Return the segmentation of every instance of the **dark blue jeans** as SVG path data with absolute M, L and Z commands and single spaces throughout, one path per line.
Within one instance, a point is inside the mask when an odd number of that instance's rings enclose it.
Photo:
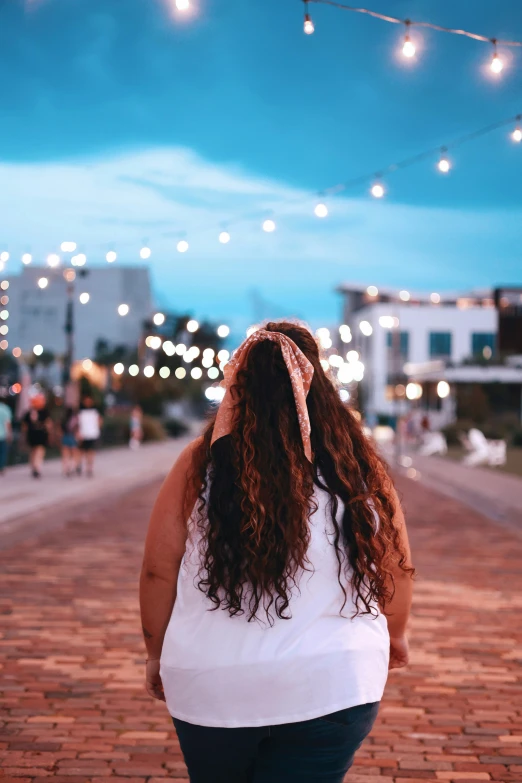
M 352 764 L 355 753 L 371 730 L 379 709 L 379 701 L 350 708 L 315 719 L 294 723 L 264 727 L 226 728 L 203 727 L 173 718 L 191 783 L 342 783 L 344 776 Z

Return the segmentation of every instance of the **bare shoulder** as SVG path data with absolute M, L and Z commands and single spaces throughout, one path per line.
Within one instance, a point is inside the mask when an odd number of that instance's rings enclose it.
M 165 481 L 165 485 L 175 485 L 179 487 L 180 484 L 185 484 L 192 470 L 194 462 L 194 458 L 197 451 L 203 443 L 203 437 L 199 436 L 184 447 L 178 456 L 171 469 Z

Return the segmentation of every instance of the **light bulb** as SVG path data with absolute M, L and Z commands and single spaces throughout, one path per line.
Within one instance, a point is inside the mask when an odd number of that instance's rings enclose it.
M 48 279 L 44 277 L 40 278 L 39 277 L 38 284 L 39 288 L 44 289 L 48 286 Z
M 493 73 L 500 74 L 503 69 L 503 63 L 495 50 L 490 66 Z
M 32 255 L 29 253 L 24 253 L 22 256 L 22 263 L 26 265 L 30 264 L 32 261 Z
M 371 189 L 371 193 L 373 197 L 377 198 L 381 198 L 385 195 L 385 190 L 382 184 L 378 183 L 375 183 L 372 187 Z
M 181 11 L 185 11 L 189 9 L 190 5 L 190 4 L 189 0 L 175 0 L 175 3 L 177 10 Z
M 67 241 L 65 241 L 61 243 L 60 249 L 64 252 L 73 252 L 75 251 L 77 246 L 75 242 Z
M 158 326 L 161 326 L 165 321 L 165 315 L 162 313 L 160 313 L 159 312 L 154 315 L 153 320 L 154 324 Z
M 314 25 L 312 20 L 309 14 L 307 13 L 305 14 L 304 23 L 304 30 L 305 34 L 309 35 L 313 33 L 314 33 Z
M 226 231 L 222 231 L 219 235 L 219 242 L 223 244 L 227 244 L 230 240 L 230 234 Z
M 218 337 L 225 338 L 230 334 L 230 328 L 226 325 L 220 325 L 217 330 Z
M 414 56 L 416 52 L 416 49 L 414 44 L 411 40 L 408 35 L 405 38 L 402 50 L 404 56 L 410 58 Z
M 8 251 L 2 251 L 0 254 L 0 261 L 5 263 L 6 262 L 8 261 L 10 256 Z
M 119 362 L 114 365 L 113 370 L 116 375 L 122 375 L 124 371 L 124 367 L 123 363 Z
M 189 332 L 193 333 L 197 331 L 199 327 L 199 322 L 193 319 L 192 319 L 187 322 L 187 323 L 186 327 Z
M 117 257 L 117 255 L 115 251 L 108 251 L 106 255 L 106 262 L 111 263 L 115 261 Z
M 325 218 L 328 214 L 328 209 L 326 205 L 322 203 L 318 203 L 320 204 L 317 204 L 314 210 L 315 215 L 320 218 Z
M 522 128 L 518 127 L 513 131 L 512 136 L 513 141 L 517 142 L 521 142 L 522 140 Z
M 56 254 L 49 254 L 47 258 L 47 264 L 51 267 L 53 268 L 58 266 L 60 262 L 60 257 Z
M 439 161 L 438 164 L 438 168 L 440 172 L 444 173 L 448 173 L 451 167 L 450 161 L 446 158 L 447 157 L 442 156 Z
M 270 219 L 266 219 L 263 223 L 262 227 L 265 232 L 270 233 L 274 232 L 276 230 L 276 226 L 274 221 Z
M 150 258 L 151 254 L 151 250 L 149 247 L 145 246 L 141 248 L 140 253 L 140 257 L 145 260 L 146 259 Z
M 90 298 L 90 297 L 89 293 L 84 292 L 86 293 L 81 293 L 79 297 L 79 300 L 81 304 L 86 304 L 89 302 Z
M 126 304 L 120 304 L 117 309 L 118 314 L 121 316 L 126 316 L 129 312 L 130 307 Z
M 181 253 L 182 253 L 186 252 L 189 248 L 189 244 L 186 240 L 182 240 L 177 243 L 177 251 Z

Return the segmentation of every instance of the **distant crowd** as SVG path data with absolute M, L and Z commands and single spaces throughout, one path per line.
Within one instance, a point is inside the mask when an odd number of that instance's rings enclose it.
M 78 409 L 67 407 L 59 420 L 53 420 L 48 409 L 45 395 L 39 394 L 31 399 L 30 408 L 20 420 L 21 432 L 28 450 L 31 475 L 36 479 L 42 477 L 42 467 L 49 445 L 60 444 L 63 474 L 66 478 L 85 473 L 90 478 L 93 474 L 95 454 L 100 439 L 103 419 L 91 396 L 84 396 Z M 13 414 L 11 408 L 0 400 L 0 476 L 4 473 L 7 463 L 10 445 L 13 439 Z M 143 438 L 141 408 L 137 406 L 131 411 L 130 422 L 130 448 L 138 448 Z

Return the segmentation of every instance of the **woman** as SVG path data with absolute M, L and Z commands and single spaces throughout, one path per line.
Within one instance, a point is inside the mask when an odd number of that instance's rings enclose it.
M 322 368 L 316 341 L 306 328 L 285 322 L 269 324 L 244 341 L 225 370 L 226 393 L 218 412 L 202 436 L 184 451 L 161 489 L 149 525 L 141 581 L 142 622 L 147 649 L 146 686 L 150 695 L 168 702 L 192 783 L 341 783 L 355 753 L 374 723 L 389 669 L 408 663 L 408 645 L 405 634 L 411 599 L 411 564 L 404 520 L 396 494 L 382 462 Z
M 27 412 L 22 420 L 22 429 L 25 434 L 30 455 L 29 460 L 31 470 L 33 478 L 40 478 L 42 465 L 45 458 L 45 453 L 49 444 L 49 440 L 52 427 L 52 423 L 44 395 L 37 395 L 31 399 L 31 409 Z
M 132 410 L 130 417 L 129 426 L 130 432 L 129 447 L 134 450 L 139 448 L 143 439 L 143 413 L 140 405 L 135 405 Z
M 62 468 L 64 476 L 69 477 L 73 475 L 75 471 L 79 472 L 80 464 L 80 460 L 77 441 L 78 417 L 75 411 L 71 408 L 67 408 L 64 414 L 61 424 L 61 429 L 62 433 L 61 442 Z

